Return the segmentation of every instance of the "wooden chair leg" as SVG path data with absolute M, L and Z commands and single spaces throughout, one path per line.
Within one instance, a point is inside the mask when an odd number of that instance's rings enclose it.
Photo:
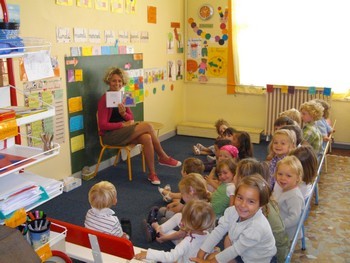
M 118 149 L 118 151 L 113 164 L 115 167 L 117 165 L 120 159 L 121 151 L 121 149 Z
M 128 171 L 129 177 L 129 181 L 132 181 L 132 171 L 131 162 L 131 158 L 130 149 L 128 149 L 127 152 L 127 161 Z
M 146 172 L 145 157 L 144 152 L 143 145 L 141 145 L 141 150 L 142 158 L 142 162 L 143 172 Z
M 104 152 L 106 149 L 106 147 L 103 147 L 101 150 L 98 160 L 97 164 L 96 165 L 94 176 L 96 176 L 98 171 L 99 166 Z

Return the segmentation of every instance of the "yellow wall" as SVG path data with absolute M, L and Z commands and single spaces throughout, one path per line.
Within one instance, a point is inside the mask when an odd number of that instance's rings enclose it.
M 21 37 L 38 37 L 46 39 L 52 43 L 52 55 L 58 56 L 61 69 L 62 84 L 65 88 L 64 55 L 70 55 L 70 46 L 80 46 L 74 43 L 68 44 L 56 44 L 55 33 L 56 27 L 79 27 L 103 30 L 108 29 L 116 31 L 121 30 L 128 30 L 149 31 L 150 37 L 149 43 L 143 44 L 133 44 L 136 52 L 144 53 L 144 68 L 165 67 L 168 60 L 185 59 L 185 54 L 166 54 L 166 34 L 171 31 L 170 22 L 181 22 L 180 32 L 184 33 L 184 29 L 188 26 L 185 16 L 185 1 L 163 0 L 159 1 L 149 0 L 137 0 L 137 15 L 118 14 L 75 7 L 57 6 L 54 0 L 12 0 L 7 3 L 19 4 L 21 11 Z M 226 95 L 226 89 L 223 85 L 184 83 L 180 81 L 174 82 L 160 82 L 146 86 L 150 96 L 145 97 L 144 110 L 146 120 L 152 120 L 164 123 L 165 127 L 160 131 L 160 135 L 175 131 L 177 123 L 184 121 L 196 121 L 212 123 L 219 118 L 227 119 L 232 125 L 265 128 L 265 97 L 261 95 L 247 95 L 243 94 L 231 95 Z M 66 142 L 61 144 L 61 152 L 59 156 L 34 166 L 30 170 L 39 174 L 59 179 L 70 175 L 70 157 L 68 138 L 68 127 L 67 120 L 65 120 L 65 135 Z M 337 131 L 334 138 L 337 143 L 350 143 L 350 135 L 348 131 L 350 126 L 350 103 L 334 101 L 332 105 L 332 119 L 337 119 Z M 148 5 L 157 6 L 157 24 L 148 24 L 146 13 Z M 18 63 L 15 59 L 14 69 L 18 69 Z M 174 91 L 170 90 L 170 84 L 174 84 Z M 155 95 L 152 91 L 154 87 L 158 88 Z M 161 87 L 164 83 L 166 87 L 164 92 Z M 21 82 L 17 81 L 18 87 Z
M 51 55 L 58 57 L 61 70 L 62 85 L 65 89 L 66 80 L 64 68 L 64 55 L 70 55 L 70 46 L 92 45 L 93 44 L 65 43 L 56 43 L 56 27 L 69 27 L 73 32 L 73 27 L 101 30 L 102 36 L 105 29 L 117 31 L 121 30 L 130 31 L 149 31 L 149 43 L 132 44 L 136 53 L 143 53 L 143 63 L 145 69 L 149 68 L 166 67 L 168 60 L 183 59 L 183 54 L 166 54 L 167 32 L 173 32 L 170 22 L 179 22 L 181 27 L 178 31 L 184 35 L 184 6 L 183 1 L 164 0 L 160 1 L 137 1 L 137 14 L 114 14 L 110 12 L 75 7 L 76 0 L 74 0 L 74 6 L 68 7 L 55 5 L 55 0 L 10 0 L 7 4 L 19 4 L 21 17 L 20 36 L 44 38 L 52 43 Z M 149 92 L 149 96 L 145 97 L 144 108 L 144 120 L 152 120 L 164 123 L 165 127 L 161 130 L 160 134 L 168 133 L 175 130 L 176 124 L 184 119 L 183 101 L 184 93 L 183 81 L 168 82 L 164 81 L 145 86 Z M 68 120 L 65 119 L 65 143 L 62 143 L 60 155 L 30 168 L 33 172 L 55 178 L 60 179 L 70 175 L 70 153 L 68 139 Z M 147 24 L 147 6 L 157 6 L 157 24 Z M 14 59 L 14 70 L 18 70 L 18 61 Z M 16 86 L 22 86 L 17 77 Z M 157 88 L 157 93 L 153 94 L 153 87 Z M 170 91 L 170 85 L 174 85 L 174 90 Z M 161 88 L 164 83 L 165 91 Z

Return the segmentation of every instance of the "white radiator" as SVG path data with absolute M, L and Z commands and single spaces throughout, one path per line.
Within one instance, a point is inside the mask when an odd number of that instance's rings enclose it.
M 266 92 L 266 118 L 265 135 L 267 136 L 267 140 L 273 133 L 274 129 L 274 121 L 279 117 L 279 113 L 292 108 L 299 110 L 301 104 L 307 101 L 314 99 L 321 99 L 331 104 L 331 95 L 325 95 L 324 88 L 316 88 L 315 94 L 309 94 L 309 87 L 294 87 L 294 94 L 288 93 L 288 86 L 272 85 L 272 92 Z M 271 90 L 271 85 L 269 90 Z M 281 91 L 284 90 L 284 92 Z

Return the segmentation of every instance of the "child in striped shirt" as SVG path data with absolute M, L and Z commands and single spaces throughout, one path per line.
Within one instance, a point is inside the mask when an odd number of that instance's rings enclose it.
M 111 183 L 107 181 L 101 181 L 93 186 L 90 190 L 88 196 L 91 207 L 88 211 L 86 215 L 84 224 L 86 228 L 92 229 L 98 231 L 108 234 L 129 239 L 129 236 L 124 232 L 117 216 L 114 215 L 115 213 L 110 207 L 117 204 L 117 192 L 115 186 Z

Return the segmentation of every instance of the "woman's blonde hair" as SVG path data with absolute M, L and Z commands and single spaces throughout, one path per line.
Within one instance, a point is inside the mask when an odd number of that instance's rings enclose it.
M 303 179 L 303 169 L 302 165 L 300 161 L 296 156 L 292 155 L 288 156 L 286 156 L 286 157 L 277 162 L 277 164 L 274 176 L 277 177 L 278 169 L 281 165 L 286 165 L 290 167 L 297 175 L 298 179 L 298 183 L 300 183 Z
M 214 226 L 216 217 L 212 207 L 209 202 L 201 200 L 190 200 L 184 207 L 182 211 L 182 222 L 183 226 L 181 229 L 187 232 L 196 231 L 202 231 L 212 229 Z
M 184 177 L 180 180 L 180 181 L 178 186 L 181 193 L 185 193 L 194 194 L 197 198 L 201 200 L 209 201 L 211 200 L 211 196 L 210 192 L 207 191 L 206 182 L 202 175 L 201 175 L 197 173 L 191 173 Z
M 261 175 L 256 173 L 245 177 L 239 182 L 237 187 L 235 191 L 235 196 L 236 198 L 240 187 L 244 185 L 250 187 L 257 189 L 259 193 L 259 207 L 260 207 L 264 206 L 269 203 L 271 193 L 269 184 L 266 181 Z
M 127 77 L 125 73 L 122 69 L 116 67 L 112 67 L 108 69 L 103 79 L 104 83 L 108 85 L 110 84 L 110 79 L 111 81 L 112 76 L 116 74 L 116 75 L 120 76 L 123 82 L 123 85 L 126 85 L 128 81 Z
M 98 183 L 97 183 L 93 186 L 91 188 L 88 194 L 89 202 L 92 207 L 98 209 L 108 208 L 115 204 L 117 197 L 117 191 L 114 185 L 111 183 L 107 181 L 102 181 Z

